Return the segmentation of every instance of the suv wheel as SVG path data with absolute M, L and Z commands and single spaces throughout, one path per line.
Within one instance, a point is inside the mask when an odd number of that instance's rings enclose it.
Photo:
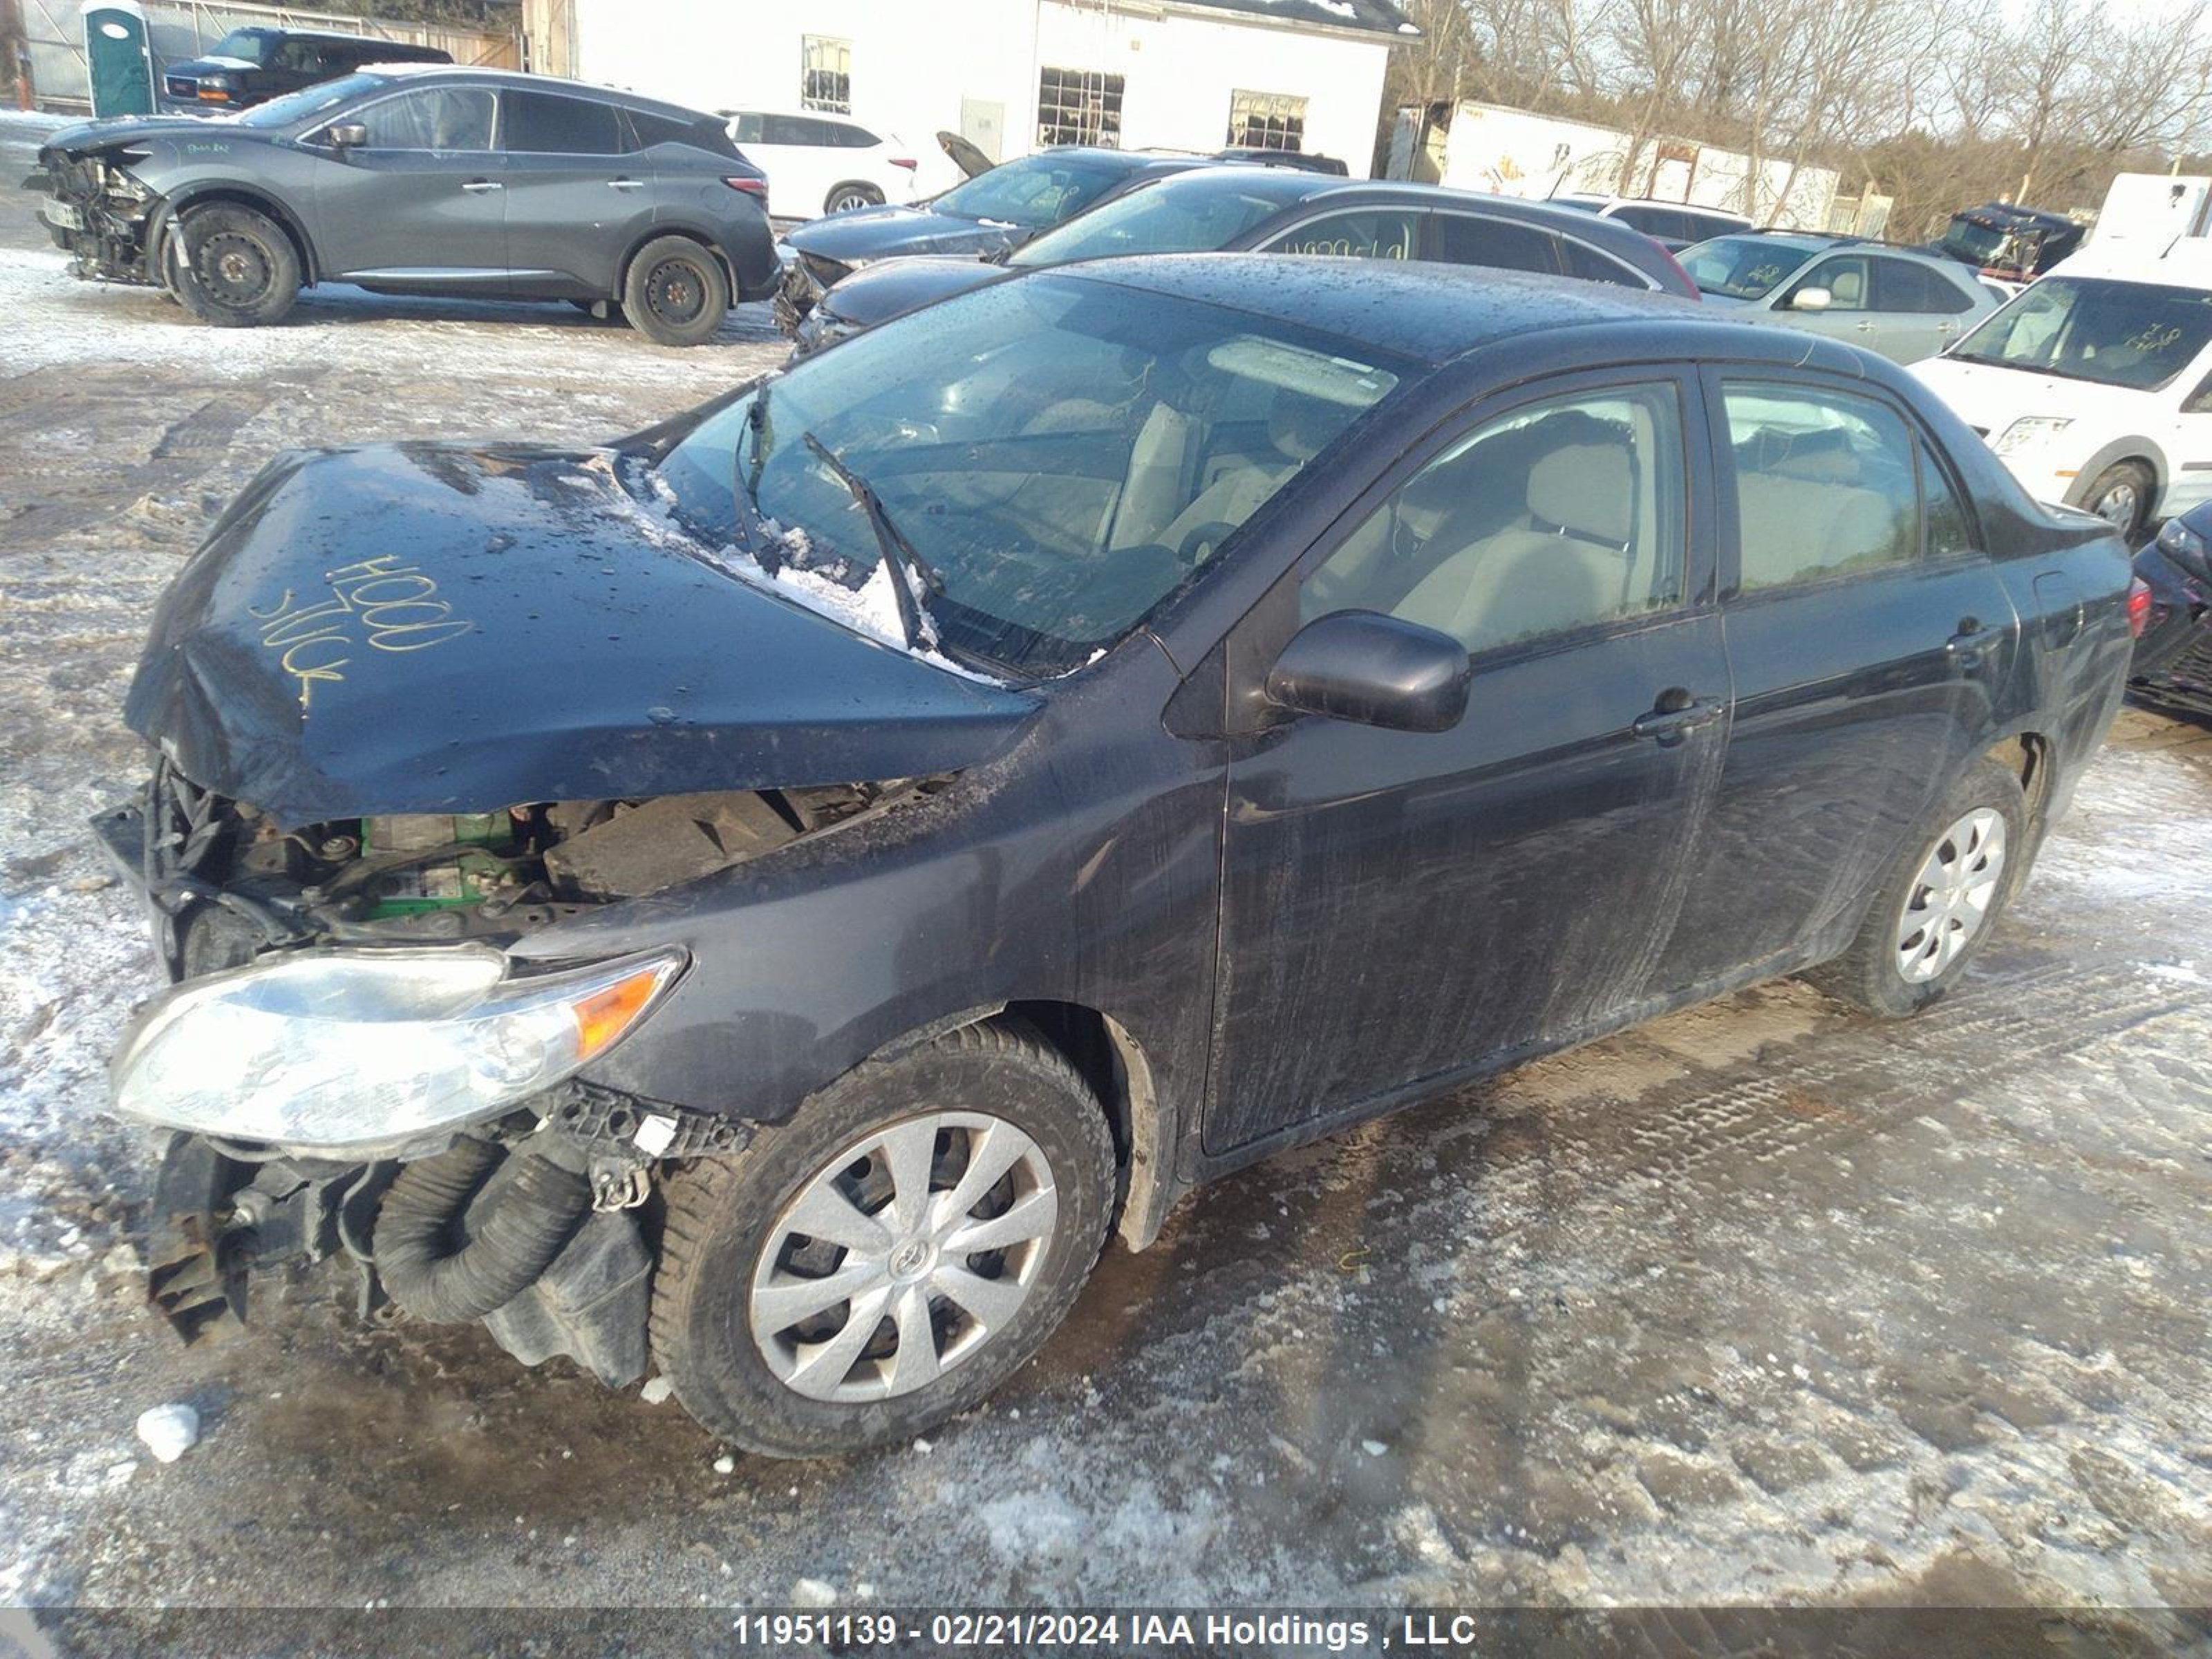
M 297 299 L 302 276 L 299 256 L 288 234 L 269 216 L 246 207 L 217 203 L 186 213 L 175 235 L 182 240 L 186 260 L 173 264 L 175 292 L 183 307 L 198 319 L 219 326 L 249 326 L 279 322 L 291 311 Z
M 1115 1158 L 1101 1104 L 1066 1060 L 1022 1025 L 994 1022 L 956 1031 L 908 1054 L 863 1066 L 732 1158 L 699 1161 L 664 1183 L 666 1220 L 653 1291 L 652 1334 L 656 1359 L 687 1410 L 711 1431 L 755 1452 L 794 1458 L 837 1454 L 910 1437 L 980 1401 L 1030 1358 L 1072 1306 L 1103 1246 L 1115 1191 Z
M 700 244 L 682 237 L 666 236 L 647 244 L 631 262 L 623 291 L 623 313 L 639 331 L 658 343 L 673 346 L 694 346 L 711 337 L 720 326 L 730 304 L 727 282 L 718 259 Z
M 1846 954 L 1805 975 L 1818 988 L 1877 1017 L 1902 1018 L 1940 1000 L 1957 981 L 2015 886 L 2028 853 L 2026 805 L 2020 782 L 2008 769 L 1984 758 L 1976 763 L 1934 807 L 1907 848 L 1884 873 L 1859 933 Z
M 2142 462 L 2130 460 L 2115 464 L 2097 476 L 2082 498 L 2086 509 L 2112 524 L 2132 548 L 2145 527 L 2155 483 L 2149 470 Z
M 824 200 L 824 214 L 835 214 L 882 204 L 885 199 L 882 192 L 873 185 L 860 182 L 848 182 L 834 187 Z

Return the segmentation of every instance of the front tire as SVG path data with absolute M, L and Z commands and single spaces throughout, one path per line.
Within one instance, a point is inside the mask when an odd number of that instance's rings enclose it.
M 298 298 L 302 276 L 299 254 L 285 230 L 270 217 L 253 210 L 229 204 L 214 204 L 185 214 L 174 235 L 182 241 L 186 260 L 173 264 L 174 287 L 180 303 L 196 318 L 218 326 L 243 327 L 277 323 L 290 313 Z
M 2141 461 L 2127 460 L 2106 468 L 2093 481 L 2082 499 L 2087 510 L 2112 524 L 2132 549 L 2146 527 L 2155 483 L 2149 468 Z
M 665 236 L 647 244 L 632 260 L 623 285 L 623 313 L 637 330 L 660 344 L 690 347 L 705 342 L 720 329 L 730 303 L 727 278 L 714 255 L 699 244 L 683 237 Z
M 1100 1103 L 1070 1063 L 1023 1024 L 995 1021 L 957 1030 L 905 1054 L 863 1065 L 733 1158 L 696 1162 L 663 1184 L 667 1218 L 653 1291 L 652 1332 L 655 1358 L 684 1407 L 710 1431 L 749 1450 L 781 1457 L 828 1456 L 909 1438 L 975 1405 L 1027 1362 L 1072 1307 L 1103 1246 L 1115 1194 L 1115 1155 Z
M 1878 1018 L 1899 1018 L 1914 1015 L 1942 998 L 1957 983 L 2012 893 L 2029 857 L 2027 812 L 2020 781 L 2008 769 L 1987 758 L 1978 760 L 1930 810 L 1913 839 L 1884 873 L 1858 934 L 1844 955 L 1804 975 L 1816 988 Z

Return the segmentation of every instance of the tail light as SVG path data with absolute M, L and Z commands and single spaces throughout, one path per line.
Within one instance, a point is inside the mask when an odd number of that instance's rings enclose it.
M 2153 594 L 2146 582 L 2140 578 L 2131 580 L 2126 602 L 2127 616 L 2131 636 L 2139 639 L 2143 635 L 2150 618 L 2153 605 Z
M 744 177 L 725 177 L 723 182 L 731 188 L 764 202 L 769 195 L 766 179 Z
M 917 171 L 918 164 L 917 160 L 908 158 L 889 158 L 889 165 L 910 172 Z

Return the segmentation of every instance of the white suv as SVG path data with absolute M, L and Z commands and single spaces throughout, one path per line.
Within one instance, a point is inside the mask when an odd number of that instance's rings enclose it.
M 2089 249 L 2060 263 L 1940 356 L 1916 365 L 1913 371 L 1986 440 L 2032 495 L 2087 509 L 2116 525 L 2133 543 L 2153 524 L 2212 499 L 2212 238 L 2175 242 L 2161 257 Z
M 921 150 L 846 118 L 820 114 L 723 110 L 731 137 L 769 176 L 770 216 L 799 220 L 886 203 L 909 203 L 957 183 L 959 176 L 940 155 Z

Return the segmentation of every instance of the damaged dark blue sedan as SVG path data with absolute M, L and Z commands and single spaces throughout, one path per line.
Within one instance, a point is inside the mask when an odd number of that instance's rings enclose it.
M 1529 1057 L 1770 976 L 1799 972 L 1876 1015 L 1909 1015 L 1955 986 L 2099 744 L 2128 671 L 2128 557 L 2106 524 L 2033 505 L 1972 434 L 1893 367 L 1839 344 L 1708 320 L 1667 300 L 1539 280 L 1228 255 L 1098 264 L 969 294 L 635 437 L 596 448 L 407 445 L 286 456 L 234 505 L 163 599 L 126 713 L 159 753 L 150 787 L 98 826 L 150 896 L 172 987 L 135 1022 L 113 1063 L 118 1109 L 170 1133 L 152 1231 L 155 1299 L 188 1334 L 243 1316 L 251 1267 L 339 1255 L 407 1315 L 483 1324 L 526 1364 L 565 1353 L 616 1386 L 659 1369 L 702 1424 L 746 1448 L 806 1456 L 906 1437 L 983 1399 L 1066 1315 L 1110 1231 L 1144 1249 L 1181 1193 L 1273 1151 Z

